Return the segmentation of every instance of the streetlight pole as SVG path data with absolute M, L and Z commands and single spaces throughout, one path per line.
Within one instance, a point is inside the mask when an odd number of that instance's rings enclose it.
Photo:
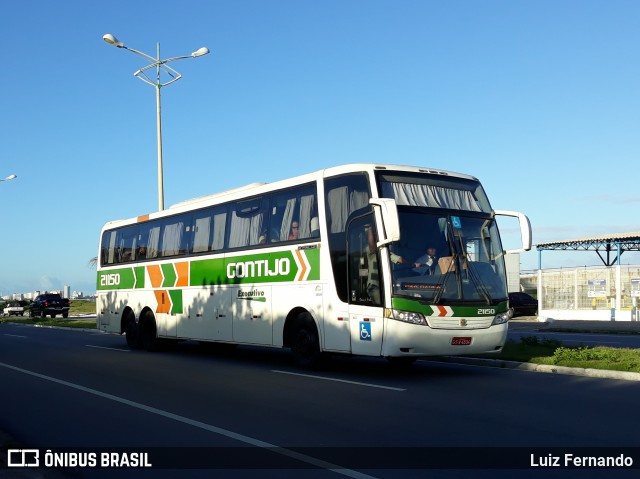
M 156 88 L 156 109 L 157 131 L 158 171 L 158 208 L 161 212 L 164 208 L 163 167 L 162 138 L 161 115 L 161 88 L 175 82 L 180 79 L 182 75 L 166 64 L 174 61 L 189 58 L 196 58 L 210 53 L 208 48 L 204 47 L 197 50 L 190 55 L 174 57 L 165 60 L 161 60 L 160 55 L 160 43 L 157 44 L 157 56 L 156 58 L 139 51 L 126 46 L 111 34 L 106 34 L 102 37 L 104 41 L 119 48 L 125 49 L 145 58 L 153 63 L 143 68 L 136 71 L 133 75 Z M 162 71 L 171 78 L 163 83 L 160 78 Z M 148 76 L 147 72 L 155 67 L 156 71 L 155 78 Z
M 16 176 L 18 175 L 12 174 L 3 179 L 0 179 L 0 182 L 12 180 L 18 177 Z

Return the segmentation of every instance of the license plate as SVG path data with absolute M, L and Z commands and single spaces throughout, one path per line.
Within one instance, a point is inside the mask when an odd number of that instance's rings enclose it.
M 458 346 L 465 346 L 470 345 L 472 341 L 472 337 L 453 337 L 451 341 L 451 345 Z

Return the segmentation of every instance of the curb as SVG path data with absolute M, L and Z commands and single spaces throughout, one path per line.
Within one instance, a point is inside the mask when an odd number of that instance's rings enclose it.
M 630 381 L 640 381 L 640 373 L 623 371 L 605 370 L 589 368 L 574 368 L 570 367 L 518 362 L 514 361 L 474 358 L 444 356 L 431 359 L 432 361 L 459 364 L 472 365 L 504 369 L 511 369 L 543 373 L 567 375 Z

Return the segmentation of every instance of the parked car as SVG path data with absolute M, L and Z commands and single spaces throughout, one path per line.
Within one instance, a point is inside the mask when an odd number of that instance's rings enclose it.
M 38 295 L 30 306 L 30 310 L 29 313 L 30 317 L 34 317 L 39 316 L 43 318 L 49 315 L 54 318 L 60 313 L 64 319 L 68 317 L 70 306 L 70 302 L 68 298 L 62 298 L 59 294 L 51 293 Z
M 24 316 L 26 302 L 20 301 L 18 302 L 11 302 L 5 307 L 3 311 L 4 315 L 11 316 Z
M 509 293 L 509 305 L 513 310 L 513 316 L 530 316 L 537 315 L 538 309 L 538 300 L 527 293 L 519 292 Z

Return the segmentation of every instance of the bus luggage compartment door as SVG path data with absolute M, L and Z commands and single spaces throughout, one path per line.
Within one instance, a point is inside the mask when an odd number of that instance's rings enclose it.
M 253 344 L 271 345 L 273 343 L 272 330 L 271 295 L 271 288 L 262 286 L 258 287 L 245 287 L 243 286 L 238 288 L 232 296 L 233 324 L 233 338 L 234 342 Z

